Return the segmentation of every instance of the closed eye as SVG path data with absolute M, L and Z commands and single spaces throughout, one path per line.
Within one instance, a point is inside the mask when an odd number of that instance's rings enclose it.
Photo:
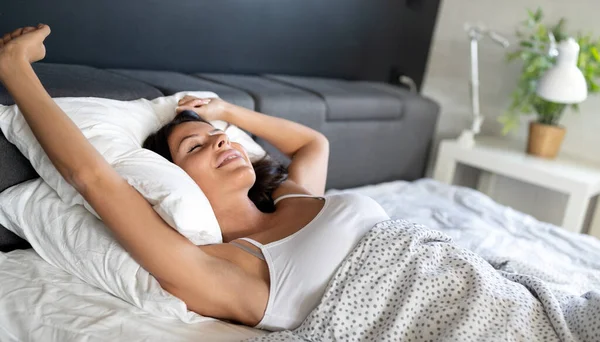
M 195 149 L 200 148 L 204 145 L 201 144 L 197 144 L 193 146 L 188 152 L 189 153 L 193 152 Z

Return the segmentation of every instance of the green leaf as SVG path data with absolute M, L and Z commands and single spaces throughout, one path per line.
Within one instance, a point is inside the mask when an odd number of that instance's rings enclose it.
M 564 40 L 568 37 L 566 33 L 565 32 L 566 20 L 565 18 L 561 18 L 557 24 L 551 30 L 557 41 L 558 42 Z
M 531 56 L 533 56 L 533 53 L 528 51 L 521 51 L 520 55 L 521 59 L 525 61 L 526 60 L 531 59 Z
M 529 41 L 522 41 L 518 44 L 522 47 L 525 48 L 533 48 L 533 43 Z
M 535 17 L 535 13 L 530 9 L 527 9 L 528 17 L 532 19 Z
M 547 28 L 543 25 L 538 25 L 537 31 L 536 34 L 540 37 L 546 37 L 548 36 L 548 32 Z
M 505 135 L 509 133 L 514 130 L 518 126 L 519 122 L 518 117 L 513 113 L 508 112 L 503 115 L 499 117 L 498 117 L 497 121 L 502 124 L 503 124 L 503 127 L 502 134 Z
M 543 13 L 541 7 L 538 7 L 535 13 L 533 18 L 536 22 L 540 22 L 543 17 Z
M 586 61 L 586 57 L 585 54 L 579 54 L 577 61 L 577 64 L 580 69 L 583 68 L 585 68 Z
M 600 55 L 596 46 L 592 46 L 591 48 L 590 46 L 590 52 L 592 56 L 596 62 L 600 62 Z
M 519 51 L 513 51 L 515 52 L 511 52 L 507 53 L 506 58 L 507 62 L 509 62 L 514 61 L 514 60 L 519 58 L 521 54 L 521 52 Z

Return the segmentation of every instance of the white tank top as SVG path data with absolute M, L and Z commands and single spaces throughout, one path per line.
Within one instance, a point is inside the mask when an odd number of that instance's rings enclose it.
M 320 198 L 325 200 L 324 206 L 311 222 L 295 233 L 283 239 L 264 245 L 252 239 L 243 238 L 260 249 L 269 269 L 270 279 L 270 293 L 264 317 L 256 327 L 273 331 L 293 329 L 299 326 L 308 315 L 319 303 L 332 276 L 346 256 L 350 253 L 360 240 L 375 224 L 390 218 L 377 202 L 368 197 L 356 194 L 347 194 L 343 193 Z M 278 198 L 276 202 L 288 197 L 315 197 L 306 195 L 287 195 Z

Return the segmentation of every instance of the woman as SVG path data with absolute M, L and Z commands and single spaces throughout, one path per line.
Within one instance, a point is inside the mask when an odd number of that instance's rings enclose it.
M 324 197 L 328 155 L 328 142 L 322 134 L 296 123 L 264 115 L 229 104 L 219 99 L 202 99 L 187 97 L 180 101 L 179 116 L 144 144 L 177 164 L 191 176 L 209 199 L 221 228 L 225 244 L 196 246 L 172 229 L 155 213 L 150 204 L 114 171 L 46 92 L 30 65 L 45 57 L 44 39 L 51 33 L 48 26 L 40 24 L 36 27 L 24 27 L 4 36 L 0 43 L 0 79 L 15 100 L 36 137 L 59 172 L 92 206 L 125 249 L 147 270 L 154 275 L 163 288 L 184 301 L 189 309 L 202 315 L 234 321 L 269 330 L 294 329 L 318 303 L 338 265 L 372 226 L 390 218 L 379 205 L 367 197 L 346 194 Z M 283 169 L 266 160 L 257 163 L 255 170 L 242 146 L 229 140 L 225 132 L 213 128 L 206 120 L 224 120 L 263 138 L 291 158 L 287 178 Z

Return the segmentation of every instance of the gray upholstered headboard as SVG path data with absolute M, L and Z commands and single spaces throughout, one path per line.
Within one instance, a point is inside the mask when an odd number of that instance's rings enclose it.
M 197 51 L 178 54 L 175 64 L 164 56 L 142 55 L 134 46 L 123 52 L 121 59 L 111 57 L 114 53 L 101 58 L 88 53 L 86 44 L 105 44 L 112 39 L 120 39 L 114 31 L 112 37 L 90 36 L 90 41 L 82 42 L 76 39 L 70 45 L 60 41 L 60 34 L 68 34 L 59 29 L 53 31 L 56 41 L 48 43 L 48 60 L 69 61 L 68 50 L 76 49 L 75 62 L 86 62 L 97 67 L 76 64 L 38 63 L 33 66 L 52 96 L 92 96 L 126 100 L 157 97 L 185 90 L 199 90 L 214 91 L 227 101 L 268 114 L 297 121 L 323 132 L 330 140 L 331 152 L 327 188 L 345 188 L 400 179 L 413 180 L 423 176 L 438 114 L 437 104 L 405 89 L 386 82 L 388 74 L 376 68 L 394 69 L 388 52 L 363 46 L 364 50 L 341 49 L 336 55 L 342 65 L 336 65 L 330 54 L 336 50 L 314 47 L 312 51 L 303 51 L 302 58 L 287 62 L 274 55 L 272 68 L 265 60 L 257 64 L 244 58 L 230 59 L 224 64 L 212 53 L 205 68 L 202 62 L 201 44 L 180 47 Z M 0 135 L 0 191 L 37 176 L 19 152 Z M 36 15 L 49 17 L 36 20 L 52 25 L 54 19 L 59 28 L 72 24 L 74 33 L 82 18 L 35 0 L 36 6 L 19 12 L 9 4 L 2 15 L 18 14 L 27 20 L 21 22 L 26 25 Z M 420 5 L 422 17 L 429 13 L 431 24 L 420 31 L 427 48 L 415 54 L 426 55 L 435 14 L 430 5 Z M 27 245 L 0 226 L 0 251 Z M 253 45 L 247 42 L 239 46 L 215 47 L 223 55 L 246 52 Z M 419 82 L 424 70 L 424 63 L 405 64 Z M 140 31 L 145 19 L 132 14 L 131 20 L 137 20 L 139 25 L 133 28 L 137 35 L 144 35 Z M 0 86 L 0 104 L 12 104 L 9 95 Z M 363 23 L 358 26 L 348 23 L 346 28 L 359 36 Z M 292 27 L 285 27 L 292 36 L 307 38 Z M 180 34 L 181 23 L 176 27 L 163 25 L 175 35 Z M 322 36 L 341 34 L 339 29 L 317 33 Z M 95 21 L 95 25 L 104 25 L 104 32 L 111 32 L 110 23 Z M 282 157 L 270 146 L 259 140 L 276 158 Z M 272 10 L 284 10 L 278 6 L 291 5 L 290 1 L 280 1 Z M 82 6 L 82 2 L 63 0 L 72 4 L 71 10 Z M 269 12 L 269 17 L 280 25 L 287 25 Z M 138 50 L 146 50 L 151 42 L 145 41 Z M 0 21 L 0 29 L 7 30 L 7 21 Z M 134 68 L 137 60 L 146 70 Z M 167 12 L 179 2 L 169 2 Z M 262 42 L 254 47 L 260 51 L 266 43 Z M 86 26 L 80 29 L 92 33 L 93 29 Z M 376 12 L 388 6 L 382 3 Z M 222 34 L 231 39 L 231 31 Z M 17 23 L 13 15 L 8 22 Z M 420 1 L 410 1 L 412 7 Z M 416 11 L 411 7 L 406 7 L 406 11 Z M 358 9 L 360 2 L 352 1 Z M 403 58 L 410 62 L 413 56 Z M 362 58 L 366 64 L 356 62 Z M 340 41 L 342 46 L 350 41 Z M 247 9 L 251 14 L 256 8 Z M 189 6 L 190 1 L 181 1 Z M 159 6 L 154 1 L 150 6 Z M 308 1 L 314 6 L 318 2 Z M 263 3 L 263 9 L 270 7 Z

